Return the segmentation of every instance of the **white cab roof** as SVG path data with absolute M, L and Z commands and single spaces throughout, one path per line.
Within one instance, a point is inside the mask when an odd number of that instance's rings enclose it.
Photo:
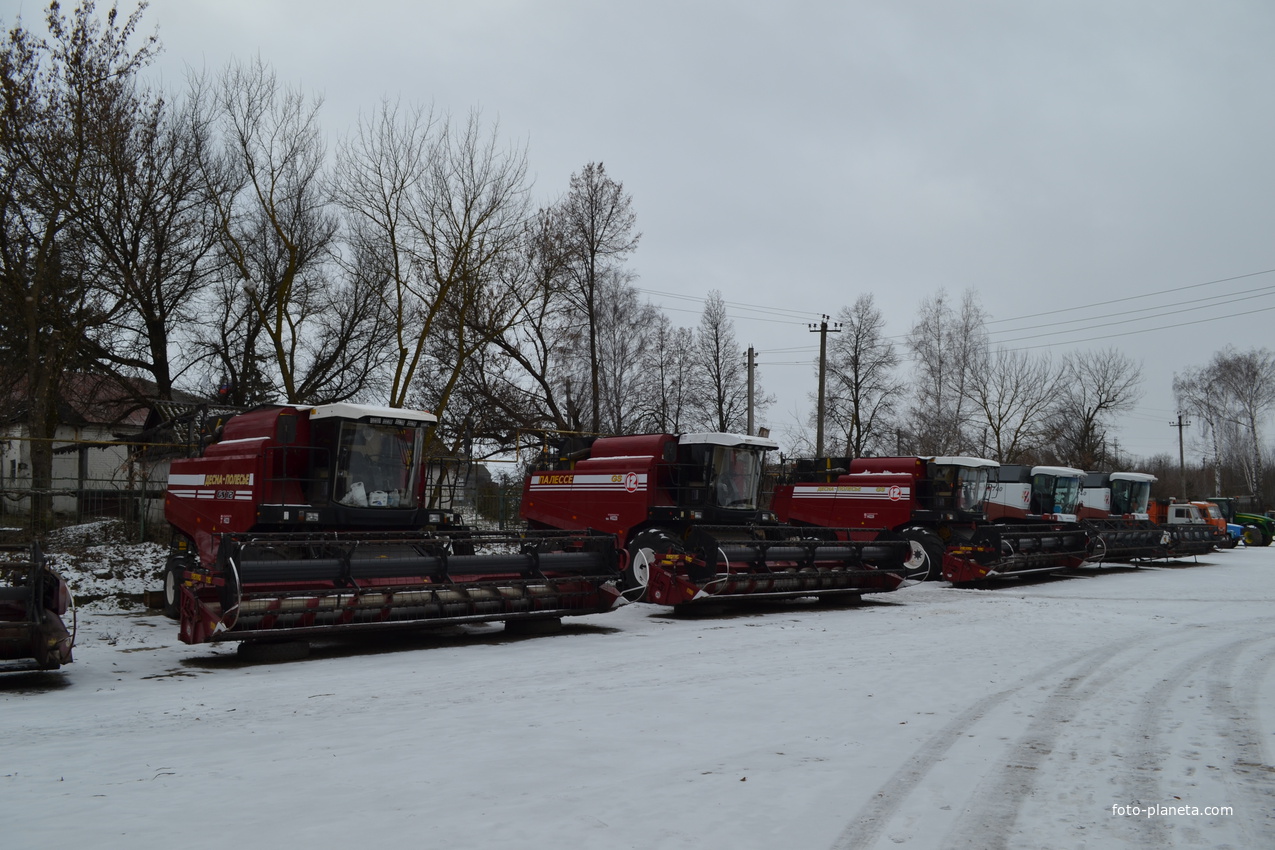
M 1133 472 L 1114 472 L 1109 475 L 1109 480 L 1126 480 L 1128 481 L 1153 483 L 1159 480 L 1156 476 L 1150 474 Z
M 1084 471 L 1073 468 L 1049 466 L 1035 466 L 1031 468 L 1031 475 L 1042 474 L 1048 474 L 1056 476 L 1064 476 L 1079 477 L 1083 478 L 1086 474 Z
M 683 434 L 678 437 L 679 443 L 684 445 L 697 444 L 706 444 L 733 447 L 745 446 L 756 447 L 766 450 L 778 450 L 778 444 L 773 440 L 756 436 L 717 432 L 699 433 Z
M 978 468 L 984 467 L 991 468 L 998 468 L 1000 463 L 982 458 L 960 456 L 942 457 L 935 456 L 926 459 L 932 462 L 941 465 L 951 465 Z
M 435 415 L 426 411 L 422 411 L 371 405 L 366 405 L 342 402 L 308 407 L 311 421 L 329 418 L 343 418 L 356 420 L 372 417 L 389 420 L 400 420 L 410 423 L 435 423 L 439 420 Z M 306 410 L 308 406 L 297 406 Z

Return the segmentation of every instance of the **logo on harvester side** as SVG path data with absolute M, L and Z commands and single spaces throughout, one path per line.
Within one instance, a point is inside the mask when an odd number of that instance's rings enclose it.
M 888 491 L 888 498 L 892 501 L 899 501 L 902 497 L 902 488 L 896 485 L 890 487 Z
M 638 489 L 639 479 L 637 472 L 629 472 L 624 478 L 624 487 L 627 492 L 632 493 Z

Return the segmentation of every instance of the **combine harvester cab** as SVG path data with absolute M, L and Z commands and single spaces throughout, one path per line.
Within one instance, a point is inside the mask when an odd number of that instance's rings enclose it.
M 13 666 L 6 664 L 4 670 L 28 669 L 53 670 L 71 662 L 75 636 L 74 604 L 69 589 L 61 576 L 49 566 L 38 543 L 27 545 L 0 545 L 0 662 L 20 662 Z M 63 620 L 68 611 L 72 611 L 72 626 L 69 631 Z
M 806 460 L 795 462 L 791 483 L 782 484 L 775 490 L 772 506 L 780 519 L 793 525 L 835 529 L 838 536 L 848 539 L 904 539 L 911 544 L 914 555 L 909 564 L 928 580 L 944 577 L 960 582 L 967 571 L 980 569 L 998 557 L 999 544 L 984 522 L 983 506 L 989 483 L 996 476 L 997 462 L 972 457 L 875 457 L 871 458 Z
M 1151 520 L 1148 510 L 1151 486 L 1157 479 L 1153 475 L 1130 472 L 1090 472 L 1085 476 L 1077 509 L 1078 520 L 1090 535 L 1090 560 L 1097 563 L 1163 559 L 1169 556 L 1172 540 L 1170 531 Z
M 1170 534 L 1167 558 L 1191 558 L 1208 552 L 1227 542 L 1225 533 L 1205 517 L 1197 506 L 1189 502 L 1177 502 L 1173 497 L 1153 499 L 1149 506 L 1150 518 Z
M 430 467 L 424 461 L 425 434 L 437 418 L 425 412 L 344 404 L 309 407 L 268 405 L 232 417 L 200 457 L 172 461 L 165 510 L 175 536 L 165 573 L 165 612 L 180 619 L 180 638 L 189 644 L 216 641 L 280 642 L 359 631 L 495 621 L 548 630 L 564 616 L 608 611 L 617 603 L 620 554 L 611 536 L 580 534 L 483 533 L 464 528 L 455 514 L 427 506 Z
M 770 439 L 727 433 L 697 433 L 605 437 L 561 445 L 555 453 L 543 455 L 538 468 L 525 480 L 521 515 L 535 529 L 593 529 L 617 535 L 630 554 L 624 580 L 627 596 L 678 608 L 705 607 L 729 600 L 772 599 L 811 596 L 833 598 L 896 590 L 904 581 L 909 547 L 905 541 L 839 541 L 828 535 L 813 536 L 776 522 L 774 514 L 759 507 L 764 452 L 778 447 Z
M 989 531 L 997 537 L 998 556 L 983 568 L 973 556 L 968 561 L 972 567 L 962 578 L 963 582 L 1053 572 L 1079 566 L 1089 555 L 1089 536 L 1079 523 L 1076 512 L 1084 471 L 1070 467 L 1005 465 L 998 469 L 998 481 L 991 485 L 984 510 L 989 522 Z

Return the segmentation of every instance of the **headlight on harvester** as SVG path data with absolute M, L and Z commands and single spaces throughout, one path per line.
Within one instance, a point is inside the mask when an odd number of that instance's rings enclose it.
M 428 516 L 428 524 L 433 525 L 440 525 L 442 522 L 442 513 L 429 513 Z

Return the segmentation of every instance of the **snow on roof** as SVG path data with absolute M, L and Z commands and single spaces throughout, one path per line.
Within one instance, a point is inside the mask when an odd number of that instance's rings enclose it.
M 370 417 L 417 422 L 433 423 L 439 420 L 431 412 L 380 406 L 339 402 L 308 407 L 311 421 L 329 418 L 363 419 Z M 298 406 L 305 410 L 307 406 Z
M 774 441 L 769 439 L 756 436 L 719 432 L 704 432 L 683 434 L 678 437 L 680 444 L 704 444 L 719 445 L 731 447 L 744 446 L 753 446 L 768 450 L 776 450 L 780 446 Z

